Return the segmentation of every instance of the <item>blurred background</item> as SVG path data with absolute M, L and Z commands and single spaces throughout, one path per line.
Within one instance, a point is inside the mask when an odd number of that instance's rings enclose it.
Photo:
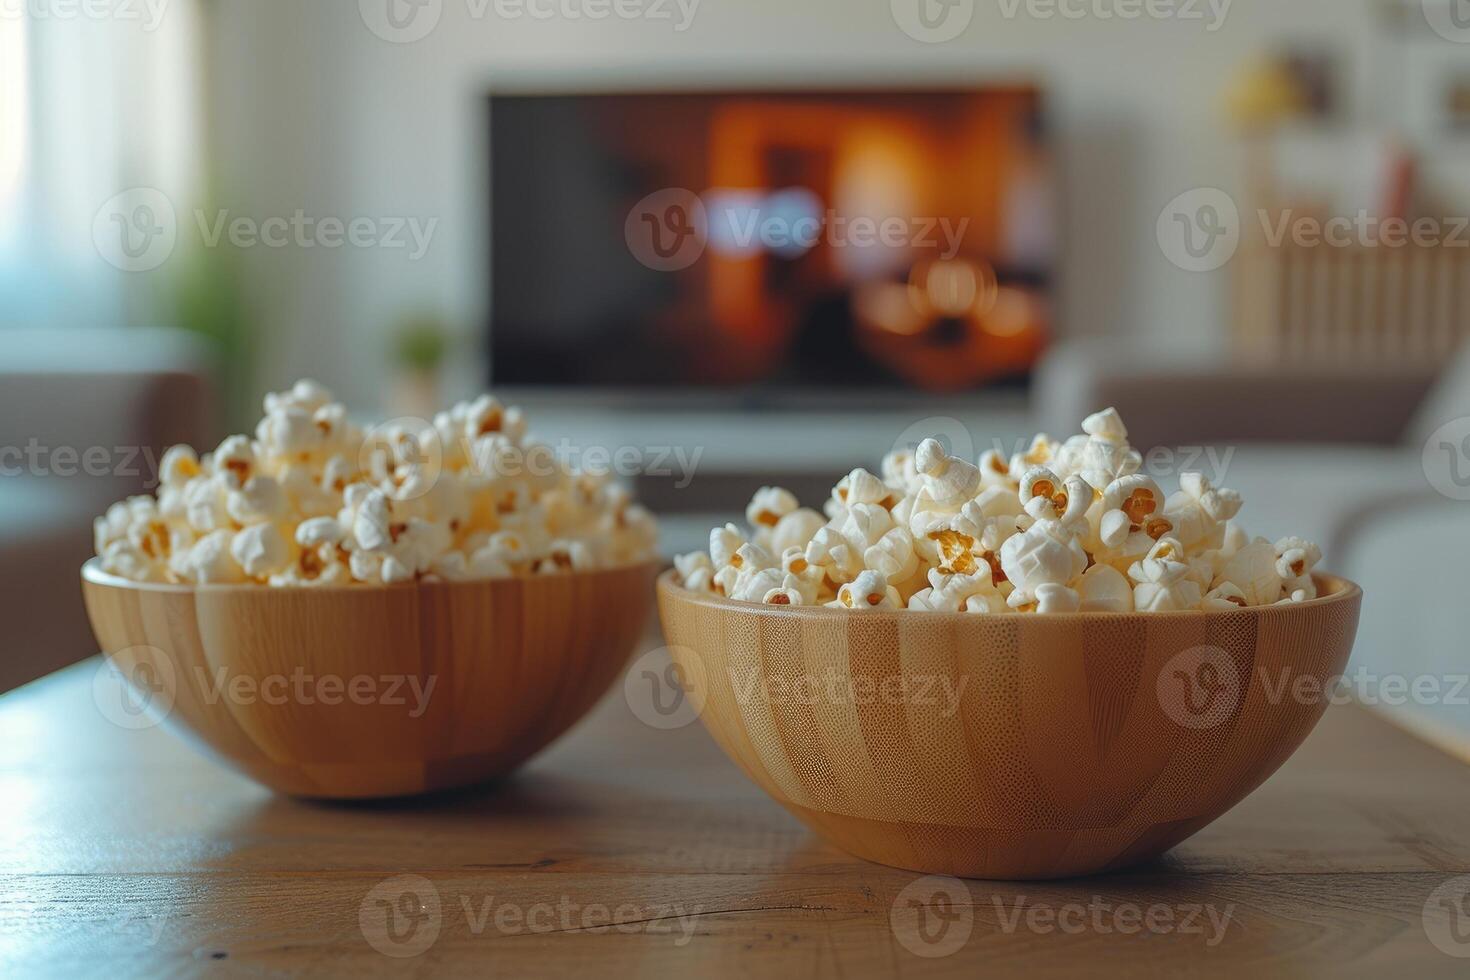
M 1309 536 L 1369 594 L 1354 667 L 1378 677 L 1440 677 L 1442 695 L 1383 706 L 1405 725 L 1470 754 L 1470 690 L 1452 690 L 1470 668 L 1465 547 L 1470 530 L 1470 192 L 1470 4 L 1463 0 L 953 0 L 617 0 L 0 0 L 0 613 L 9 626 L 0 691 L 94 652 L 75 576 L 90 551 L 90 520 L 111 501 L 150 486 L 161 449 L 178 440 L 205 446 L 254 424 L 262 394 L 309 375 L 327 384 L 363 419 L 419 414 L 488 387 L 526 406 L 538 436 L 688 462 L 629 475 L 663 521 L 667 551 L 694 549 L 762 483 L 781 483 L 813 503 L 847 470 L 933 432 L 976 454 L 1043 430 L 1064 437 L 1093 409 L 1117 405 L 1157 476 L 1192 467 L 1244 492 L 1252 532 Z

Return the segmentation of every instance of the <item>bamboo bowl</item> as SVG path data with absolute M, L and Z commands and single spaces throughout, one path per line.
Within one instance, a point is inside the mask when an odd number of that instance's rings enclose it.
M 858 857 L 919 872 L 1002 879 L 1060 878 L 1122 868 L 1162 854 L 1217 818 L 1273 774 L 1313 729 L 1351 652 L 1363 593 L 1355 584 L 1319 575 L 1321 598 L 1300 604 L 1220 612 L 983 616 L 922 612 L 864 612 L 751 604 L 686 590 L 668 573 L 657 584 L 662 625 L 690 697 L 715 740 L 749 777 L 812 829 Z
M 99 644 L 124 677 L 146 680 L 147 696 L 168 725 L 274 791 L 310 797 L 357 798 L 410 795 L 476 783 L 511 771 L 581 719 L 622 670 L 646 623 L 654 566 L 473 582 L 283 589 L 251 585 L 194 587 L 135 583 L 107 575 L 94 560 L 81 569 L 86 607 Z

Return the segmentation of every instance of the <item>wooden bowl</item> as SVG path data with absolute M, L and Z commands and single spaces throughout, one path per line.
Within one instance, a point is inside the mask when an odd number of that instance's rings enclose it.
M 654 566 L 473 582 L 283 589 L 252 585 L 192 587 L 133 583 L 103 573 L 94 559 L 81 570 L 86 607 L 100 645 L 123 675 L 152 689 L 144 693 L 171 724 L 259 782 L 280 792 L 312 797 L 349 798 L 409 795 L 475 783 L 511 771 L 578 721 L 617 678 L 646 624 Z
M 761 787 L 818 833 L 857 856 L 914 871 L 999 879 L 1057 878 L 1121 868 L 1160 855 L 1219 817 L 1273 773 L 1311 732 L 1349 658 L 1361 605 L 1361 589 L 1342 579 L 1318 576 L 1322 598 L 1299 604 L 1221 612 L 982 616 L 911 611 L 870 612 L 756 605 L 685 590 L 669 573 L 658 581 L 659 608 L 667 640 L 705 725 L 727 754 Z

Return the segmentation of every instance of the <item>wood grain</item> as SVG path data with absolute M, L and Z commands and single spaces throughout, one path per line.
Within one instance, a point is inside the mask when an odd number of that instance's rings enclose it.
M 1059 878 L 1125 867 L 1156 857 L 1210 823 L 1270 776 L 1304 740 L 1326 707 L 1321 693 L 1348 663 L 1362 591 L 1342 579 L 1320 578 L 1321 598 L 1310 602 L 1208 613 L 1042 616 L 995 616 L 763 606 L 685 590 L 667 574 L 659 580 L 660 615 L 673 655 L 701 698 L 701 717 L 723 749 L 753 780 L 807 824 L 858 857 L 926 873 L 1005 879 Z
M 972 927 L 966 941 L 944 957 L 922 958 L 898 940 L 891 906 L 918 876 L 851 857 L 811 833 L 735 770 L 698 724 L 658 731 L 639 722 L 621 691 L 612 694 L 570 734 L 499 785 L 402 801 L 323 804 L 277 795 L 205 759 L 159 728 L 120 730 L 97 709 L 117 693 L 114 675 L 92 660 L 0 699 L 0 976 L 135 978 L 315 974 L 446 977 L 673 976 L 952 977 L 1028 975 L 1464 977 L 1465 961 L 1444 954 L 1427 939 L 1423 908 L 1434 887 L 1470 873 L 1470 768 L 1429 748 L 1358 707 L 1334 707 L 1283 770 L 1216 822 L 1159 860 L 1129 871 L 1081 880 L 1019 884 L 966 881 Z M 427 878 L 442 899 L 439 934 L 416 958 L 392 959 L 368 944 L 359 912 L 374 889 L 407 873 Z M 1125 908 L 1207 906 L 1232 916 L 1219 943 L 1197 933 L 1048 928 L 1028 910 L 1072 910 L 1098 901 Z M 626 931 L 529 931 L 481 914 L 490 907 L 623 906 L 644 923 Z M 666 915 L 677 903 L 696 925 L 689 942 Z
M 647 620 L 653 566 L 472 582 L 427 582 L 388 587 L 274 589 L 257 586 L 147 586 L 106 576 L 91 563 L 83 571 L 84 598 L 98 640 L 118 671 L 136 683 L 139 698 L 177 730 L 260 782 L 283 793 L 332 798 L 400 796 L 466 785 L 508 773 L 579 720 L 619 674 Z

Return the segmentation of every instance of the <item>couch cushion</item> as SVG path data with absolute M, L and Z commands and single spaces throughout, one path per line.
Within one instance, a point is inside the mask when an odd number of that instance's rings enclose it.
M 1218 447 L 1191 467 L 1204 473 L 1215 482 L 1240 491 L 1246 500 L 1238 520 L 1247 532 L 1274 540 L 1293 534 L 1317 542 L 1324 550 L 1324 568 L 1340 571 L 1340 556 L 1333 553 L 1345 520 L 1369 504 L 1426 490 L 1418 452 L 1394 448 L 1338 446 L 1292 447 L 1251 444 L 1234 447 Z M 1178 485 L 1176 475 L 1162 475 L 1148 468 L 1168 491 Z
M 1411 448 L 1421 447 L 1437 429 L 1449 421 L 1470 416 L 1470 344 L 1465 344 L 1441 374 L 1419 408 L 1406 432 L 1406 442 Z
M 1050 351 L 1038 370 L 1032 398 L 1043 429 L 1060 438 L 1075 432 L 1082 417 L 1107 406 L 1116 407 L 1127 423 L 1133 443 L 1140 447 L 1194 445 L 1230 442 L 1298 442 L 1397 445 L 1434 379 L 1433 371 L 1369 365 L 1308 365 L 1234 361 L 1227 355 L 1197 350 L 1173 351 L 1131 342 L 1068 341 Z

